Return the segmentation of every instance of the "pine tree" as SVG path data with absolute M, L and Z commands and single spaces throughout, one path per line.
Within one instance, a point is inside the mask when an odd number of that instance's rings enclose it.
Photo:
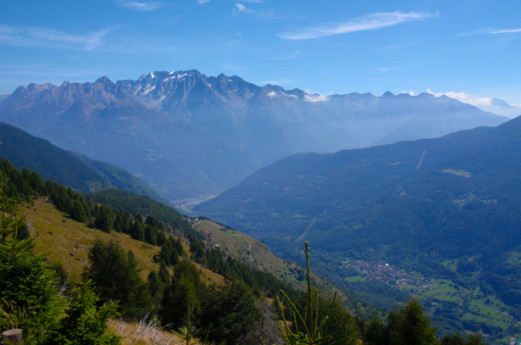
M 115 240 L 105 242 L 98 240 L 93 245 L 89 251 L 88 257 L 89 263 L 84 275 L 95 283 L 97 291 L 105 302 L 114 301 L 119 301 L 120 310 L 123 315 L 132 319 L 138 319 L 144 316 L 151 307 L 151 298 L 146 285 L 140 277 L 136 259 L 130 250 L 127 254 Z
M 25 344 L 43 343 L 49 330 L 57 327 L 59 316 L 65 305 L 65 299 L 58 297 L 53 273 L 42 256 L 38 256 L 33 253 L 34 245 L 34 238 L 19 238 L 18 231 L 24 224 L 23 219 L 16 216 L 17 204 L 13 198 L 8 198 L 3 192 L 3 182 L 0 174 L 0 316 L 0 329 L 21 328 L 25 329 Z
M 116 304 L 104 304 L 97 306 L 99 299 L 94 292 L 92 281 L 86 281 L 70 291 L 70 299 L 66 313 L 57 330 L 53 332 L 51 339 L 47 342 L 50 345 L 116 345 L 120 343 L 120 336 L 107 333 L 107 322 L 110 317 L 115 317 L 119 316 Z

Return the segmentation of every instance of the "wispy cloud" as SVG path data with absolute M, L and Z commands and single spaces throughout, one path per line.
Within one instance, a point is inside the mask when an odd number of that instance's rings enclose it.
M 281 38 L 293 40 L 298 40 L 315 39 L 334 35 L 345 34 L 359 31 L 376 30 L 396 25 L 407 22 L 415 21 L 419 21 L 437 16 L 438 15 L 424 12 L 410 12 L 406 13 L 398 11 L 393 12 L 386 12 L 376 13 L 353 19 L 344 23 L 326 25 L 318 27 L 307 28 L 296 32 L 279 34 Z
M 506 29 L 488 28 L 485 28 L 474 31 L 464 32 L 457 35 L 458 36 L 465 36 L 482 35 L 486 34 L 491 35 L 506 34 L 510 34 L 521 33 L 521 28 Z
M 273 19 L 273 15 L 271 10 L 269 9 L 264 9 L 256 10 L 243 4 L 245 3 L 249 3 L 260 4 L 261 2 L 259 1 L 252 0 L 248 1 L 243 1 L 240 3 L 236 3 L 234 4 L 233 13 L 235 15 L 238 13 L 243 14 L 247 14 L 252 16 L 257 19 L 262 20 L 269 20 Z
M 197 0 L 197 3 L 200 4 L 204 4 L 209 2 L 212 0 Z
M 515 29 L 511 29 L 497 30 L 491 31 L 488 33 L 493 34 L 506 34 L 517 33 L 521 33 L 521 28 L 517 28 Z
M 33 27 L 20 27 L 0 25 L 0 44 L 4 44 L 17 46 L 40 47 L 47 47 L 67 49 L 78 49 L 91 51 L 100 46 L 103 42 L 103 37 L 108 33 L 114 29 L 106 28 L 90 33 L 82 35 L 73 34 L 47 28 Z
M 120 6 L 131 9 L 140 11 L 147 12 L 155 10 L 162 6 L 157 2 L 131 1 L 124 1 L 122 0 L 118 2 Z
M 237 11 L 244 13 L 253 14 L 255 13 L 255 11 L 246 7 L 244 4 L 240 3 L 235 3 L 235 5 L 234 5 Z

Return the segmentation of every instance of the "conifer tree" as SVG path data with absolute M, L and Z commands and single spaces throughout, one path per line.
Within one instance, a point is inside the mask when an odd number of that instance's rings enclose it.
M 17 234 L 24 224 L 23 218 L 17 218 L 16 213 L 17 204 L 14 199 L 6 196 L 3 192 L 3 182 L 0 174 L 0 316 L 0 329 L 21 328 L 26 330 L 25 343 L 44 343 L 49 329 L 56 328 L 61 311 L 64 307 L 65 303 L 64 299 L 58 296 L 55 284 L 55 277 L 42 256 L 38 256 L 33 253 L 34 239 L 30 238 L 20 239 Z
M 146 285 L 140 277 L 136 259 L 130 250 L 127 254 L 115 240 L 105 242 L 98 240 L 93 245 L 89 251 L 88 257 L 89 261 L 89 265 L 84 274 L 87 278 L 92 280 L 96 286 L 96 290 L 105 302 L 114 301 L 118 301 L 120 306 L 120 310 L 123 316 L 133 319 L 138 319 L 144 316 L 150 310 L 151 304 L 151 298 Z

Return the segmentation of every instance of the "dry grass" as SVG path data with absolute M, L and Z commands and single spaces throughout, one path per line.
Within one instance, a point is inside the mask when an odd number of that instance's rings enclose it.
M 153 262 L 153 257 L 160 252 L 160 247 L 134 240 L 125 234 L 113 232 L 109 234 L 101 231 L 89 228 L 84 224 L 68 218 L 64 213 L 59 211 L 51 204 L 40 198 L 31 203 L 25 203 L 20 208 L 20 214 L 25 216 L 31 235 L 36 236 L 35 251 L 46 256 L 49 262 L 61 264 L 69 275 L 71 281 L 80 281 L 87 261 L 88 250 L 96 239 L 107 240 L 115 238 L 125 250 L 131 250 L 134 254 L 141 270 L 142 279 L 146 279 L 150 271 L 158 271 L 159 265 Z M 224 284 L 224 277 L 197 264 L 195 265 L 201 270 L 204 281 L 208 284 L 215 283 L 219 286 Z M 183 243 L 184 250 L 189 252 L 189 244 Z
M 144 320 L 138 323 L 129 323 L 119 320 L 109 320 L 109 332 L 120 335 L 122 338 L 122 345 L 180 345 L 184 344 L 184 341 L 174 334 L 170 332 L 164 331 L 159 329 L 156 320 Z M 192 344 L 200 344 L 199 342 Z
M 203 281 L 207 284 L 205 285 L 210 285 L 215 283 L 216 286 L 224 286 L 225 284 L 226 279 L 221 275 L 201 266 L 201 265 L 194 262 L 194 265 L 200 269 L 202 276 Z
M 195 225 L 195 229 L 205 235 L 213 244 L 218 246 L 223 249 L 226 253 L 234 258 L 262 271 L 269 272 L 286 282 L 296 287 L 304 288 L 303 282 L 297 282 L 289 272 L 294 268 L 294 263 L 285 260 L 273 254 L 268 246 L 252 237 L 233 229 L 229 229 L 209 220 L 203 220 Z
M 141 270 L 142 277 L 146 278 L 152 270 L 157 271 L 160 266 L 153 262 L 153 256 L 160 252 L 160 248 L 131 239 L 129 235 L 113 232 L 109 234 L 101 231 L 89 228 L 85 225 L 69 218 L 44 199 L 40 198 L 31 203 L 21 204 L 19 214 L 25 216 L 31 235 L 35 237 L 35 252 L 46 256 L 49 262 L 61 264 L 69 275 L 71 281 L 80 281 L 82 273 L 87 263 L 88 250 L 96 239 L 107 240 L 115 238 L 125 250 L 131 250 L 134 254 Z M 184 344 L 182 339 L 170 332 L 160 330 L 155 320 L 144 320 L 138 323 L 128 323 L 121 320 L 109 320 L 109 332 L 120 335 L 123 345 L 179 345 Z M 204 280 L 208 283 L 215 283 L 219 286 L 225 282 L 223 277 L 198 265 L 201 270 Z M 188 244 L 183 244 L 185 250 L 189 250 Z
M 128 235 L 114 232 L 109 234 L 101 231 L 88 228 L 85 224 L 74 221 L 58 210 L 51 204 L 40 198 L 29 204 L 21 205 L 20 213 L 25 215 L 31 234 L 36 237 L 35 246 L 35 251 L 46 256 L 50 263 L 60 263 L 69 274 L 72 281 L 79 281 L 87 261 L 88 250 L 96 239 L 108 240 L 115 237 L 125 250 L 130 250 L 135 254 L 143 279 L 153 270 L 158 271 L 159 265 L 153 262 L 153 256 L 159 252 L 160 248 L 131 239 Z

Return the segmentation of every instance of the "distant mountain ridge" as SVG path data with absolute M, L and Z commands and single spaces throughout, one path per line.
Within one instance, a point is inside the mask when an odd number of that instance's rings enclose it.
M 121 166 L 140 177 L 163 196 L 171 200 L 219 192 L 235 184 L 252 172 L 287 155 L 302 152 L 331 152 L 347 148 L 362 147 L 408 139 L 439 136 L 458 130 L 484 125 L 497 125 L 506 119 L 449 98 L 422 94 L 418 96 L 385 94 L 380 97 L 369 94 L 354 94 L 325 96 L 307 93 L 298 89 L 288 90 L 272 85 L 260 87 L 235 76 L 208 77 L 196 70 L 172 72 L 155 72 L 142 76 L 137 80 L 125 80 L 114 83 L 104 76 L 95 82 L 82 84 L 65 82 L 60 87 L 50 84 L 22 86 L 0 101 L 0 119 L 46 139 L 61 147 L 104 161 Z
M 45 140 L 34 137 L 16 127 L 0 122 L 0 158 L 7 159 L 18 169 L 26 169 L 38 172 L 43 178 L 54 181 L 81 192 L 93 192 L 111 188 L 115 188 L 128 191 L 156 199 L 161 199 L 147 185 L 123 169 L 113 165 L 93 160 L 81 155 L 71 152 L 64 151 Z

